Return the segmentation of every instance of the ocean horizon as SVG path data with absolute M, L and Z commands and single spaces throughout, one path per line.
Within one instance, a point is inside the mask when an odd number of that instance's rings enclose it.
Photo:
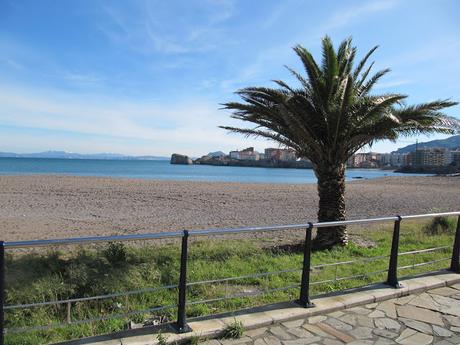
M 278 183 L 291 184 L 316 183 L 317 180 L 312 169 L 298 169 L 274 168 L 213 166 L 205 165 L 171 165 L 168 160 L 140 160 L 76 159 L 38 158 L 0 158 L 0 175 L 31 175 L 35 174 L 56 175 L 90 176 L 101 177 L 146 179 L 159 180 L 171 180 L 213 182 L 265 183 Z M 372 169 L 347 169 L 346 180 L 363 179 L 371 179 L 389 176 L 407 176 L 411 174 L 396 173 L 390 170 Z

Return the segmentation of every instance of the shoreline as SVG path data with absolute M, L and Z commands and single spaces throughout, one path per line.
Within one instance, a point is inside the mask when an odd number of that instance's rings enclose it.
M 303 223 L 316 220 L 318 197 L 315 183 L 293 184 L 181 181 L 102 177 L 50 175 L 0 175 L 0 225 L 2 236 L 5 241 L 141 233 L 214 228 L 231 228 L 253 226 L 264 226 Z M 457 211 L 460 206 L 460 196 L 458 192 L 460 177 L 434 176 L 393 176 L 366 180 L 362 179 L 348 181 L 346 191 L 347 219 L 422 213 L 436 211 Z M 282 234 L 273 236 L 281 241 Z
M 223 184 L 264 185 L 288 185 L 297 186 L 306 184 L 316 186 L 317 182 L 308 181 L 295 183 L 289 182 L 256 182 L 208 180 L 178 179 L 146 177 L 111 176 L 107 175 L 76 174 L 68 173 L 13 173 L 0 173 L 0 179 L 4 177 L 58 177 L 99 179 L 122 180 L 161 182 L 193 183 L 214 184 Z M 430 177 L 434 176 L 441 177 L 456 177 L 456 174 L 439 174 L 417 173 L 411 173 L 401 172 L 402 175 L 389 176 L 385 175 L 371 178 L 359 176 L 355 177 L 353 176 L 346 179 L 347 184 L 357 181 L 368 181 L 389 178 L 408 177 L 412 176 L 419 177 Z M 347 170 L 354 171 L 383 171 L 396 172 L 396 171 L 377 168 L 347 168 Z M 286 169 L 293 170 L 293 168 L 269 168 L 272 169 Z M 310 168 L 306 169 L 294 169 L 297 170 L 313 170 Z M 263 167 L 254 167 L 258 169 Z

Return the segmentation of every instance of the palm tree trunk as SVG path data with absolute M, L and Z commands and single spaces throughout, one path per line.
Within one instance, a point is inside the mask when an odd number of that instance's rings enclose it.
M 316 167 L 315 172 L 318 179 L 319 208 L 318 215 L 318 222 L 345 220 L 345 200 L 344 196 L 345 190 L 345 164 L 340 164 L 337 166 L 328 166 Z M 346 226 L 339 226 L 335 227 L 318 228 L 314 244 L 315 249 L 328 249 L 336 245 L 347 245 L 348 241 Z

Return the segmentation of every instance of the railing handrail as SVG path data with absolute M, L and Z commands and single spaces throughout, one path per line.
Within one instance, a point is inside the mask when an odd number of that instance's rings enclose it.
M 411 219 L 426 218 L 442 216 L 456 216 L 460 215 L 460 211 L 448 212 L 424 214 L 411 215 L 361 219 L 337 221 L 295 224 L 271 226 L 233 228 L 217 228 L 189 231 L 189 237 L 216 235 L 235 233 L 292 230 L 296 229 L 315 228 L 333 227 L 338 226 L 368 223 L 376 222 L 393 221 L 400 219 Z M 175 231 L 171 232 L 166 232 L 124 235 L 98 236 L 53 239 L 17 241 L 5 241 L 3 244 L 6 249 L 38 247 L 92 243 L 131 241 L 170 238 L 179 238 L 183 236 L 183 231 Z

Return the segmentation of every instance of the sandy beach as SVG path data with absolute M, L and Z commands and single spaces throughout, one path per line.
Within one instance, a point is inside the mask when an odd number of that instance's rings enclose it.
M 316 185 L 258 184 L 187 182 L 63 176 L 34 175 L 30 176 L 0 176 L 0 223 L 2 240 L 24 240 L 29 239 L 154 232 L 188 229 L 252 226 L 308 222 L 316 219 L 317 205 Z M 347 182 L 346 194 L 348 219 L 364 217 L 422 213 L 432 211 L 452 211 L 460 209 L 460 177 L 412 177 L 406 176 Z

